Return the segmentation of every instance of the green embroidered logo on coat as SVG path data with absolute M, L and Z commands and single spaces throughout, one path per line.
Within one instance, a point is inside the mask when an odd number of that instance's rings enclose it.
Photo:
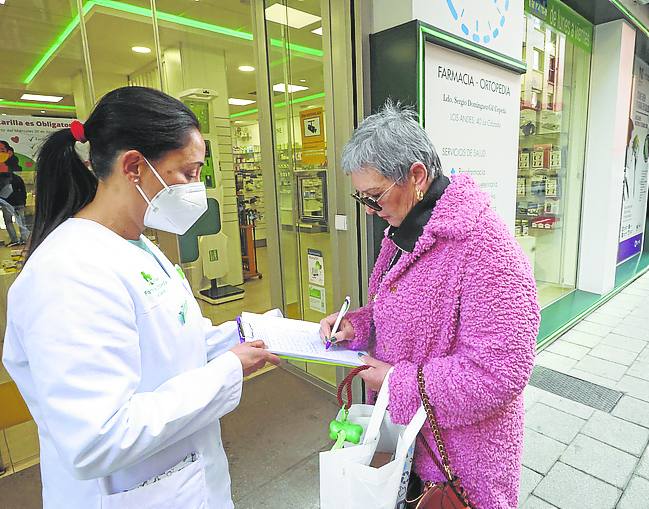
M 141 273 L 142 278 L 148 283 L 151 285 L 154 285 L 155 283 L 155 278 L 149 274 L 143 271 Z
M 175 264 L 175 268 L 180 277 L 184 280 L 186 277 L 183 270 L 182 269 L 178 264 Z
M 158 297 L 162 295 L 166 292 L 167 288 L 167 280 L 158 278 L 146 272 L 142 271 L 141 270 L 140 274 L 143 279 L 148 285 L 144 291 L 144 294 L 148 297 Z
M 180 312 L 179 310 L 178 318 L 181 325 L 185 325 L 186 321 L 186 317 L 187 309 L 188 305 L 186 299 L 185 301 L 181 307 Z

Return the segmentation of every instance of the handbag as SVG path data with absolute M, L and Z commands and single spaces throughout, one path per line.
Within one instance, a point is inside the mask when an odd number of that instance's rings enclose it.
M 423 489 L 417 497 L 407 500 L 409 509 L 474 509 L 469 500 L 466 492 L 462 485 L 461 481 L 452 471 L 449 458 L 441 437 L 440 430 L 427 394 L 426 395 L 423 369 L 418 367 L 418 386 L 423 405 L 435 440 L 441 462 L 437 457 L 423 435 L 419 434 L 418 439 L 439 469 L 444 473 L 447 481 L 435 483 L 428 481 L 424 483 Z

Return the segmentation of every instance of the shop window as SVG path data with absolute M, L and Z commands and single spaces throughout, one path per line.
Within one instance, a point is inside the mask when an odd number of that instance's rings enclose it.
M 0 186 L 0 193 L 3 200 L 0 204 L 0 282 L 0 358 L 2 353 L 6 316 L 6 293 L 17 276 L 24 260 L 24 242 L 32 229 L 35 206 L 34 184 L 38 149 L 45 138 L 77 116 L 82 116 L 86 107 L 90 105 L 90 95 L 87 84 L 80 34 L 78 28 L 64 38 L 60 34 L 76 19 L 76 2 L 24 2 L 8 1 L 0 3 L 0 24 L 3 28 L 2 77 L 0 87 L 0 159 L 0 172 L 3 182 Z M 0 476 L 9 475 L 37 464 L 39 460 L 39 445 L 36 424 L 30 420 L 0 431 Z M 0 386 L 9 387 L 10 378 L 0 362 Z M 25 200 L 14 191 L 14 185 L 20 185 L 16 179 L 23 180 L 26 192 Z M 21 404 L 13 397 L 8 402 L 10 415 Z M 7 411 L 3 406 L 0 412 Z
M 530 83 L 529 102 L 522 101 L 519 137 L 519 167 L 517 185 L 517 213 L 515 227 L 517 239 L 531 261 L 538 287 L 540 304 L 545 306 L 575 289 L 576 283 L 583 169 L 584 162 L 590 56 L 589 50 L 580 45 L 573 39 L 545 21 L 528 14 L 526 45 L 534 44 L 528 71 L 522 82 Z M 547 72 L 544 76 L 544 58 L 545 63 Z

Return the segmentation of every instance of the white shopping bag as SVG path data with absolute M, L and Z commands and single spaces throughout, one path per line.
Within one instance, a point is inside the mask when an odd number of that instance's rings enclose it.
M 348 421 L 364 426 L 364 432 L 358 445 L 346 442 L 343 448 L 320 453 L 320 509 L 401 509 L 405 507 L 405 499 L 416 438 L 427 417 L 422 406 L 407 426 L 399 425 L 393 423 L 387 410 L 389 399 L 388 374 L 377 397 L 376 405 L 352 405 L 349 411 Z M 376 452 L 393 454 L 392 460 L 378 468 L 369 465 Z

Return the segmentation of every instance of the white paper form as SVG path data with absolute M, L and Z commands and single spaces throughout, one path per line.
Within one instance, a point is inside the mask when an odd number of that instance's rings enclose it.
M 326 350 L 319 336 L 319 324 L 311 322 L 290 319 L 274 316 L 243 312 L 239 321 L 244 341 L 263 340 L 269 351 L 283 357 L 346 366 L 359 366 L 363 364 L 356 351 L 334 347 Z

